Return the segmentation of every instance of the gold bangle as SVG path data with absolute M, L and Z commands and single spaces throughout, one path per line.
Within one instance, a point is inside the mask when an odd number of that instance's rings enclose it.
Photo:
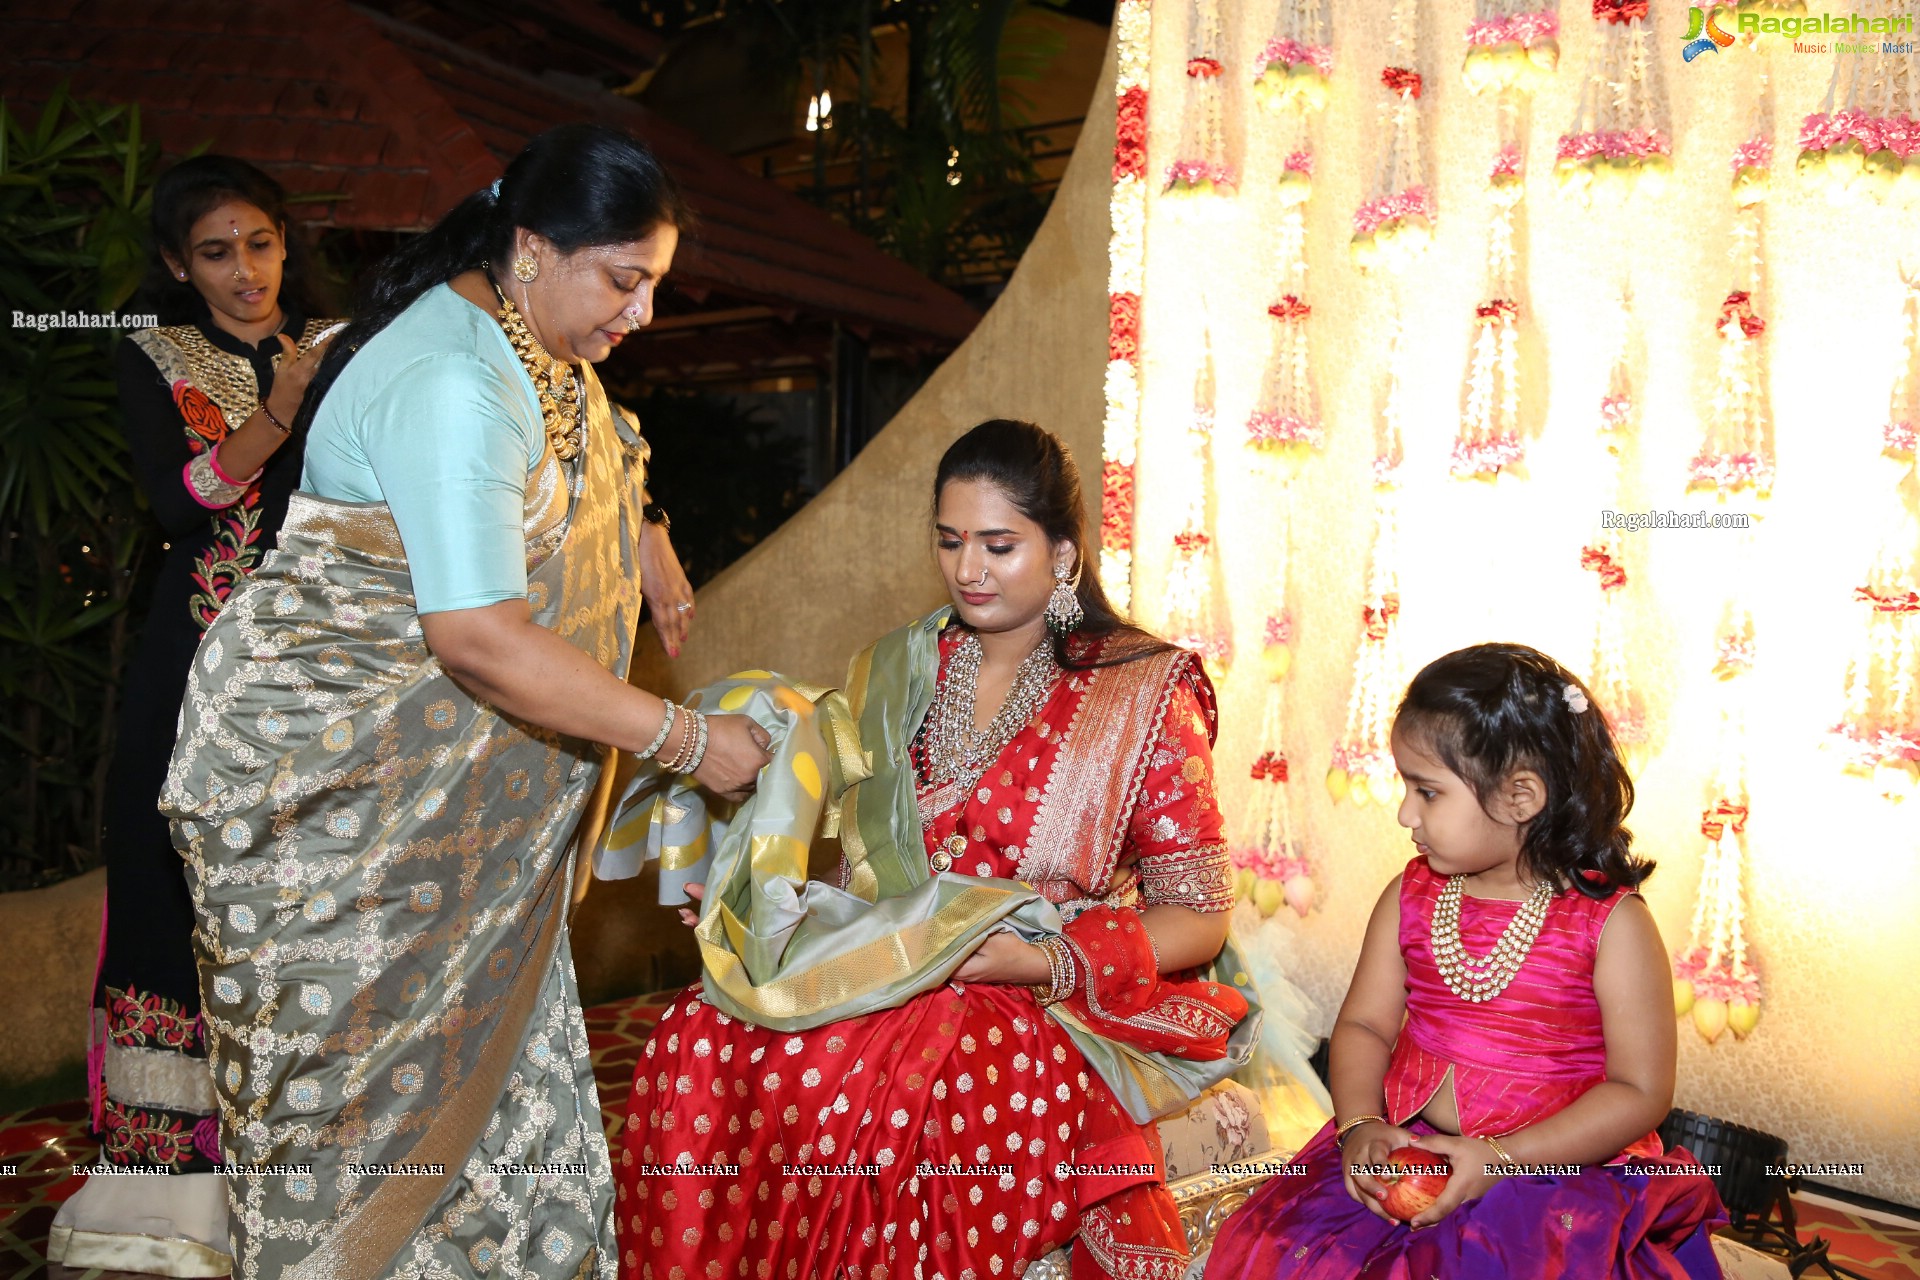
M 1479 1139 L 1490 1147 L 1503 1165 L 1512 1165 L 1516 1162 L 1495 1137 L 1488 1135 Z
M 1370 1122 L 1389 1123 L 1385 1116 L 1375 1115 L 1363 1115 L 1352 1119 L 1336 1129 L 1336 1146 L 1343 1149 L 1344 1141 L 1349 1132 L 1363 1124 Z

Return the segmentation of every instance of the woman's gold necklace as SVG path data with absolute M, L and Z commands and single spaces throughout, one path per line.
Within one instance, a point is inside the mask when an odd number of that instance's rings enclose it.
M 539 399 L 546 436 L 556 457 L 563 462 L 574 460 L 584 440 L 584 404 L 579 377 L 573 366 L 549 354 L 531 331 L 518 309 L 488 272 L 488 278 L 501 304 L 497 317 L 509 341 L 533 382 Z
M 1486 1002 L 1500 995 L 1513 979 L 1535 943 L 1556 892 L 1550 880 L 1537 883 L 1486 957 L 1475 959 L 1468 954 L 1461 939 L 1460 921 L 1465 875 L 1450 876 L 1437 901 L 1430 925 L 1431 950 L 1442 978 L 1457 997 L 1472 1003 Z

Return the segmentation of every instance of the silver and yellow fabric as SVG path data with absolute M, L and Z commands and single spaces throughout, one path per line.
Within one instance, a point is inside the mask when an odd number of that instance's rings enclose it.
M 926 856 L 908 749 L 934 695 L 943 610 L 916 626 L 894 631 L 857 659 L 845 694 L 796 687 L 765 671 L 744 672 L 690 694 L 689 703 L 703 710 L 744 713 L 771 733 L 774 757 L 752 797 L 738 806 L 719 805 L 680 777 L 645 762 L 618 801 L 593 865 L 601 879 L 631 876 L 652 857 L 662 862 L 662 901 L 679 902 L 686 882 L 706 884 L 696 934 L 702 955 L 704 999 L 731 1016 L 778 1030 L 801 1030 L 901 1003 L 946 981 L 984 935 L 1005 926 L 1032 940 L 1062 929 L 1059 911 L 1031 885 L 1012 880 L 933 872 Z M 1248 1062 L 1261 1025 L 1257 1007 L 1237 1026 L 1221 1061 L 1191 1061 L 1143 1051 L 1097 1035 L 1059 1005 L 1048 1009 L 1100 1072 L 1129 1114 L 1142 1123 L 1178 1109 Z M 808 849 L 816 835 L 838 836 L 851 869 L 849 890 L 807 879 Z M 1213 965 L 1213 980 L 1234 984 L 1254 1003 L 1244 967 L 1230 943 Z
M 230 600 L 199 650 L 162 803 L 188 865 L 198 920 L 195 938 L 228 1177 L 236 1277 L 283 1279 L 461 1275 L 614 1276 L 612 1178 L 568 945 L 566 919 L 578 843 L 606 764 L 603 748 L 517 722 L 469 695 L 440 669 L 424 644 L 403 548 L 385 504 L 348 504 L 296 493 L 276 552 Z M 530 477 L 523 517 L 533 617 L 623 676 L 639 614 L 640 445 L 586 370 L 588 448 L 569 466 L 547 453 Z

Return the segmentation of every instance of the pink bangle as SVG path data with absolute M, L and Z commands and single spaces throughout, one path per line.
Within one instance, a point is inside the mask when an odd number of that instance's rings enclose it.
M 214 473 L 223 483 L 237 487 L 244 487 L 258 479 L 263 469 L 257 469 L 252 475 L 242 479 L 237 479 L 228 475 L 219 463 L 219 444 L 215 443 L 208 451 L 209 464 Z

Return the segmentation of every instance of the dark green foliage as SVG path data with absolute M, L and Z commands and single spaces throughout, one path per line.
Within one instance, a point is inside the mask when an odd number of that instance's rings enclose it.
M 14 313 L 115 312 L 134 293 L 145 263 L 142 240 L 158 149 L 142 138 L 138 107 L 103 107 L 75 100 L 61 90 L 35 121 L 22 118 L 0 102 L 0 367 L 0 708 L 0 891 L 34 886 L 85 870 L 98 862 L 100 816 L 113 732 L 116 682 L 134 634 L 128 610 L 141 570 L 158 552 L 156 532 L 128 476 L 110 357 L 121 332 L 102 328 L 35 329 L 14 324 Z

